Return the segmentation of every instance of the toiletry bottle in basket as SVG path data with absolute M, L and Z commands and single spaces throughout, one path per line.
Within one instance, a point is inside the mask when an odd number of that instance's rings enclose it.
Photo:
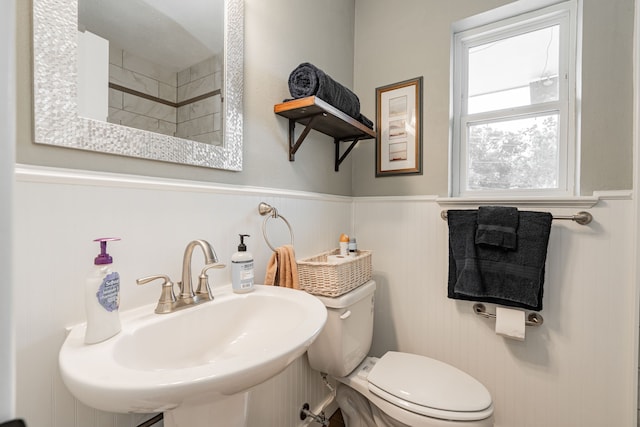
M 348 247 L 349 256 L 356 257 L 357 255 L 357 244 L 356 239 L 355 237 L 351 237 L 349 240 Z
M 348 254 L 349 237 L 345 234 L 343 232 L 340 236 L 339 241 L 339 249 L 340 247 L 339 254 L 341 256 L 347 256 Z

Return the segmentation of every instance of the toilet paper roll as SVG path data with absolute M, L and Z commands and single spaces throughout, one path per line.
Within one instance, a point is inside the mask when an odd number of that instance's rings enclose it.
M 500 307 L 496 307 L 496 319 L 495 330 L 496 334 L 509 338 L 521 341 L 525 341 L 525 329 L 526 325 L 525 320 L 525 315 L 524 311 Z

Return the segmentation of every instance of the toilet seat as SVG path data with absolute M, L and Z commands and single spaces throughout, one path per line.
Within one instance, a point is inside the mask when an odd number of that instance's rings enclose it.
M 360 382 L 360 389 L 364 388 L 373 395 L 395 406 L 415 414 L 437 419 L 464 422 L 482 420 L 491 417 L 493 409 L 490 393 L 482 384 L 466 373 L 448 364 L 426 357 L 408 353 L 388 352 L 380 359 L 370 358 L 359 367 L 349 383 Z
M 491 397 L 489 392 L 479 381 L 462 371 L 452 366 L 434 359 L 418 355 L 398 352 L 387 352 L 374 366 L 368 376 L 369 390 L 380 397 L 398 406 L 422 415 L 461 421 L 478 419 L 479 413 L 491 408 Z

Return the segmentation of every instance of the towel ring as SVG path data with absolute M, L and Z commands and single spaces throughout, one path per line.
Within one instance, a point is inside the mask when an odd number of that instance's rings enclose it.
M 262 227 L 263 236 L 267 245 L 275 252 L 276 250 L 271 244 L 268 239 L 266 231 L 266 227 L 267 221 L 271 218 L 278 218 L 282 219 L 287 226 L 289 230 L 291 239 L 291 245 L 295 244 L 294 243 L 294 236 L 292 228 L 290 224 L 284 216 L 278 214 L 277 209 L 262 201 L 259 205 L 258 209 L 261 216 L 265 216 Z

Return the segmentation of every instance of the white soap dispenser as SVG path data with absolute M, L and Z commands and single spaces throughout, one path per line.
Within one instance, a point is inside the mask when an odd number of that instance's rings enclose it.
M 101 342 L 119 333 L 121 329 L 121 325 L 118 311 L 120 299 L 119 295 L 120 289 L 120 280 L 119 273 L 113 270 L 113 259 L 107 252 L 107 242 L 121 240 L 118 238 L 100 238 L 93 241 L 100 242 L 101 252 L 94 260 L 94 267 L 87 278 L 85 288 L 85 306 L 87 321 L 85 336 L 85 344 L 91 344 Z
M 240 243 L 238 247 L 238 251 L 231 256 L 231 264 L 232 286 L 233 291 L 237 293 L 244 293 L 253 291 L 254 287 L 254 264 L 253 255 L 247 251 L 246 245 L 244 243 L 244 237 L 251 237 L 246 234 L 240 234 Z

